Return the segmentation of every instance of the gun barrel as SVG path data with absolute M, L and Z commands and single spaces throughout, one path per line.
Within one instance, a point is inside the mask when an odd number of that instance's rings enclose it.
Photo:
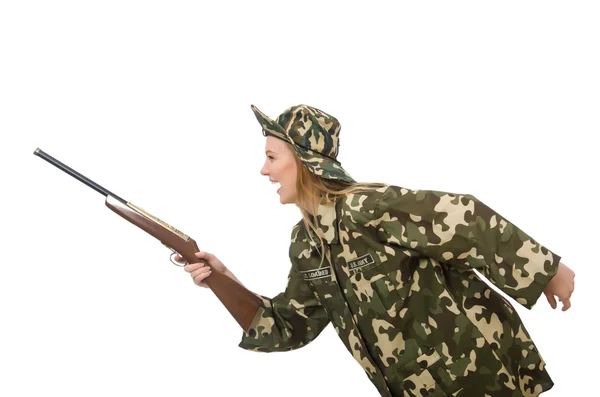
M 56 167 L 80 181 L 105 196 L 109 195 L 126 204 L 128 202 L 99 185 L 88 178 L 69 167 L 53 157 L 41 150 L 42 149 L 37 148 L 33 154 L 40 157 Z

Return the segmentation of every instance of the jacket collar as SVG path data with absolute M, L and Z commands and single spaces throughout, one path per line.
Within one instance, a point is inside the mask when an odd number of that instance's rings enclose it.
M 338 231 L 336 207 L 336 203 L 320 204 L 317 209 L 316 223 L 318 236 L 327 242 L 327 244 L 338 244 Z

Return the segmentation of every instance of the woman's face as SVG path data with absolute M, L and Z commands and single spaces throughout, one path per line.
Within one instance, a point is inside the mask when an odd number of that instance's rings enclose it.
M 265 152 L 267 157 L 264 165 L 261 170 L 261 174 L 269 177 L 270 182 L 280 184 L 280 188 L 277 191 L 280 197 L 281 204 L 296 203 L 297 199 L 296 185 L 297 177 L 297 168 L 292 149 L 289 144 L 280 139 L 267 135 Z

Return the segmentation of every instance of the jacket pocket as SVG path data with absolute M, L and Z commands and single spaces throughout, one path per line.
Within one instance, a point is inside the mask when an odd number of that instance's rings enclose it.
M 350 280 L 353 290 L 364 307 L 365 304 L 379 313 L 391 317 L 396 317 L 398 312 L 403 306 L 403 302 L 410 290 L 410 283 L 406 282 L 407 273 L 401 269 L 399 262 L 387 261 L 382 263 L 378 262 L 365 268 L 361 269 L 350 276 Z
M 462 389 L 464 385 L 462 384 L 461 379 L 454 375 L 446 365 L 442 357 L 437 350 L 441 349 L 441 345 L 434 348 L 429 348 L 422 354 L 415 359 L 402 366 L 390 366 L 385 371 L 386 378 L 388 379 L 388 385 L 395 395 L 401 396 L 418 397 L 431 397 L 450 396 L 454 395 Z
M 373 279 L 372 283 L 374 291 L 378 296 L 384 307 L 387 313 L 391 317 L 396 317 L 398 312 L 403 306 L 406 298 L 410 291 L 410 285 L 402 280 L 403 273 L 400 269 L 396 269 L 389 272 L 383 273 L 383 275 Z
M 348 315 L 348 311 L 344 303 L 344 300 L 340 298 L 340 291 L 337 283 L 329 278 L 318 278 L 313 280 L 308 281 L 315 296 L 325 310 L 328 315 L 330 320 L 336 328 L 340 328 L 344 329 L 348 327 L 344 319 Z
M 366 315 L 379 317 L 387 311 L 376 290 L 375 284 L 378 279 L 385 277 L 385 275 L 380 273 L 382 266 L 378 261 L 374 266 L 369 266 L 368 269 L 361 269 L 350 276 L 349 281 L 353 293 L 356 297 L 356 300 L 362 314 Z

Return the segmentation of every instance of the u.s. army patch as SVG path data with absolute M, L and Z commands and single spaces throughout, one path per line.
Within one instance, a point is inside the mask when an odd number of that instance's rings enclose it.
M 309 270 L 305 271 L 300 271 L 301 274 L 304 280 L 309 280 L 307 281 L 318 279 L 329 277 L 331 276 L 330 268 L 328 267 L 326 268 Z
M 347 262 L 349 269 L 352 270 L 374 263 L 374 260 L 371 254 L 366 254 L 354 259 Z

